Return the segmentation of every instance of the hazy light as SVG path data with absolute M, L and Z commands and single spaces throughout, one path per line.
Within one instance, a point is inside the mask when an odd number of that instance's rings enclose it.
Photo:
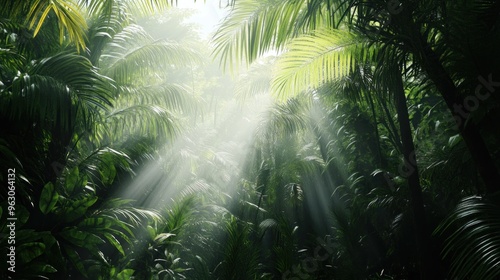
M 214 190 L 221 191 L 231 195 L 235 192 L 240 175 L 240 170 L 248 155 L 257 127 L 261 121 L 262 113 L 267 110 L 271 99 L 268 95 L 261 95 L 242 105 L 235 100 L 226 100 L 224 107 L 219 110 L 218 123 L 214 126 L 212 119 L 208 117 L 205 122 L 187 130 L 184 134 L 179 136 L 174 143 L 167 146 L 161 160 L 144 166 L 131 183 L 122 190 L 122 196 L 136 200 L 141 207 L 163 208 L 174 200 L 193 194 Z
M 220 20 L 226 16 L 228 12 L 228 9 L 220 6 L 220 2 L 219 0 L 193 1 L 185 1 L 179 1 L 176 8 L 181 9 L 189 9 L 194 11 L 193 15 L 188 21 L 196 24 L 201 27 L 201 35 L 205 38 L 209 37 L 215 30 Z

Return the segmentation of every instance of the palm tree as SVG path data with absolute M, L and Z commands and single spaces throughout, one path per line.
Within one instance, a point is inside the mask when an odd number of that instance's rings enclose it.
M 91 16 L 101 15 L 110 17 L 114 12 L 114 6 L 118 4 L 130 11 L 131 10 L 141 13 L 152 13 L 167 9 L 173 1 L 162 0 L 144 1 L 129 1 L 99 0 L 80 0 L 76 1 L 68 0 L 58 0 L 54 1 L 42 0 L 31 0 L 29 1 L 4 1 L 0 6 L 3 18 L 17 19 L 22 18 L 21 24 L 27 24 L 28 29 L 33 32 L 34 38 L 41 30 L 43 25 L 54 17 L 56 18 L 59 31 L 59 40 L 61 44 L 65 41 L 70 42 L 75 44 L 77 51 L 81 51 L 85 49 L 86 45 L 86 30 L 88 26 L 86 22 L 86 13 Z
M 475 15 L 484 15 L 488 20 L 487 26 L 491 27 L 497 5 L 489 1 L 480 1 L 470 5 L 463 2 L 457 4 L 447 2 L 441 6 L 434 2 L 430 6 L 435 7 L 432 13 L 425 7 L 408 3 L 403 6 L 398 1 L 394 7 L 388 7 L 385 1 L 360 2 L 356 1 L 312 1 L 308 2 L 286 0 L 282 1 L 241 1 L 235 4 L 231 14 L 225 21 L 214 38 L 216 45 L 216 54 L 221 54 L 225 65 L 229 58 L 237 62 L 242 59 L 251 62 L 257 57 L 274 48 L 279 49 L 286 48 L 287 41 L 303 33 L 311 32 L 322 33 L 321 26 L 329 29 L 346 27 L 364 33 L 363 39 L 370 43 L 381 44 L 381 47 L 392 46 L 401 52 L 402 56 L 411 59 L 410 65 L 417 71 L 422 71 L 432 82 L 445 101 L 451 113 L 456 116 L 456 107 L 464 103 L 461 92 L 456 85 L 462 77 L 469 82 L 461 84 L 477 84 L 477 80 L 471 76 L 477 77 L 477 72 L 468 74 L 451 67 L 460 59 L 451 55 L 464 52 L 444 52 L 450 46 L 455 46 L 467 38 L 458 39 L 447 31 L 451 27 L 460 29 L 458 22 L 464 11 L 472 9 Z M 499 176 L 486 145 L 475 124 L 468 122 L 465 127 L 467 113 L 458 116 L 459 130 L 473 158 L 488 191 L 493 192 L 497 189 Z M 478 17 L 467 16 L 466 18 L 477 29 L 477 33 L 466 33 L 466 35 L 477 36 L 488 39 L 490 43 L 486 44 L 484 48 L 494 44 L 496 36 L 487 36 L 489 30 L 475 21 Z M 352 57 L 343 56 L 338 65 L 338 69 L 334 67 L 323 68 L 325 76 L 310 75 L 320 82 L 331 71 L 349 71 Z M 468 61 L 472 62 L 476 56 L 471 52 L 479 50 L 482 46 L 465 47 Z M 491 61 L 484 61 L 479 72 L 492 71 Z M 494 83 L 490 80 L 487 84 L 491 88 Z M 452 73 L 444 75 L 438 73 Z
M 3 87 L 0 92 L 1 118 L 7 125 L 1 136 L 3 150 L 19 163 L 18 176 L 25 179 L 18 183 L 20 230 L 17 250 L 22 257 L 17 264 L 26 271 L 25 277 L 72 276 L 82 275 L 91 278 L 104 275 L 108 277 L 124 277 L 134 272 L 119 263 L 139 228 L 149 220 L 162 220 L 156 212 L 132 206 L 128 200 L 111 198 L 112 190 L 127 172 L 143 158 L 147 158 L 166 139 L 172 139 L 177 132 L 179 123 L 174 115 L 189 111 L 192 102 L 183 86 L 169 84 L 164 77 L 159 77 L 152 71 L 170 63 L 178 64 L 196 56 L 192 52 L 172 43 L 154 41 L 141 27 L 130 24 L 131 19 L 119 4 L 110 6 L 110 14 L 91 18 L 89 33 L 85 32 L 87 53 L 78 52 L 79 46 L 66 45 L 62 51 L 56 33 L 57 23 L 51 15 L 61 11 L 52 9 L 73 9 L 68 6 L 59 7 L 60 1 L 53 1 L 42 27 L 37 28 L 37 37 L 30 37 L 30 27 L 24 25 L 21 15 L 13 11 L 12 17 L 3 16 L 1 23 L 6 31 L 3 35 L 1 79 Z M 47 41 L 39 51 L 34 44 L 38 40 Z M 34 0 L 36 8 L 48 3 Z M 12 4 L 11 8 L 25 9 L 23 5 Z M 2 167 L 7 168 L 11 163 L 2 162 Z M 2 238 L 1 242 L 7 244 L 7 239 Z M 140 65 L 131 69 L 130 64 Z
M 412 169 L 408 176 L 417 228 L 422 231 L 420 243 L 427 244 L 428 234 L 426 227 L 422 196 L 417 167 L 413 154 L 415 150 L 411 134 L 402 78 L 403 70 L 419 80 L 422 74 L 430 78 L 434 86 L 441 95 L 453 113 L 454 104 L 461 104 L 460 94 L 454 84 L 459 79 L 437 74 L 448 72 L 442 65 L 452 65 L 456 60 L 447 53 L 442 55 L 442 63 L 429 45 L 435 45 L 437 50 L 441 50 L 452 41 L 446 41 L 447 36 L 441 34 L 449 34 L 438 27 L 445 24 L 439 20 L 453 4 L 444 5 L 429 17 L 425 8 L 408 3 L 402 7 L 398 5 L 388 8 L 393 15 L 389 23 L 382 21 L 380 10 L 387 9 L 381 1 L 360 2 L 354 1 L 312 1 L 308 2 L 292 1 L 271 1 L 267 2 L 243 1 L 234 5 L 231 15 L 227 18 L 214 39 L 216 43 L 216 54 L 222 54 L 224 64 L 230 59 L 252 61 L 257 57 L 274 48 L 285 50 L 274 85 L 277 90 L 284 93 L 299 92 L 309 87 L 315 87 L 351 72 L 356 63 L 364 63 L 368 60 L 381 69 L 394 69 L 378 77 L 378 83 L 391 76 L 388 88 L 393 91 L 396 100 L 405 165 L 409 165 Z M 497 190 L 498 173 L 484 142 L 475 124 L 466 124 L 463 118 L 459 124 L 459 130 L 473 158 L 489 193 Z M 480 14 L 491 14 L 487 7 L 498 8 L 494 4 L 484 2 L 471 6 Z M 422 269 L 430 269 L 425 274 L 432 275 L 431 262 Z M 431 259 L 421 256 L 422 262 Z M 362 33 L 356 37 L 351 34 Z

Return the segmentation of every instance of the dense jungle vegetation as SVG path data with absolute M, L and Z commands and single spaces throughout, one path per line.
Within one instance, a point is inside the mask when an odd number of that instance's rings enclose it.
M 187 12 L 176 10 L 176 0 L 0 0 L 0 206 L 1 279 L 208 279 L 231 280 L 260 279 L 500 279 L 500 95 L 500 0 L 220 0 L 227 13 L 211 37 L 203 38 Z

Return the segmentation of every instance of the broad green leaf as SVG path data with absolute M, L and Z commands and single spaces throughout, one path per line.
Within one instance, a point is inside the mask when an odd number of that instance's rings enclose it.
M 41 194 L 39 205 L 39 207 L 42 213 L 45 214 L 49 213 L 54 207 L 56 204 L 59 196 L 52 183 L 53 182 L 48 182 L 44 187 Z
M 26 223 L 30 215 L 29 211 L 22 205 L 16 205 L 16 212 L 17 222 L 16 227 L 20 227 Z
M 26 243 L 21 245 L 16 248 L 16 253 L 20 261 L 20 263 L 28 263 L 37 257 L 43 254 L 45 250 L 45 244 L 44 244 L 40 242 L 29 242 L 31 243 Z
M 72 201 L 71 205 L 66 209 L 65 216 L 65 220 L 69 222 L 79 218 L 83 216 L 87 211 L 87 209 L 91 206 L 96 202 L 98 198 L 96 197 L 90 197 L 88 196 L 76 201 Z
M 103 218 L 97 218 L 91 217 L 93 218 L 88 218 L 79 223 L 78 227 L 88 227 L 96 229 L 97 228 L 107 228 L 111 227 L 112 223 L 110 220 Z
M 41 235 L 41 237 L 43 241 L 46 246 L 47 251 L 48 250 L 55 244 L 56 246 L 60 246 L 59 245 L 57 241 L 54 236 L 53 236 L 51 232 L 47 231 L 48 232 L 38 233 L 36 234 Z
M 70 260 L 73 264 L 78 270 L 81 273 L 85 276 L 87 276 L 87 274 L 85 270 L 85 268 L 80 257 L 76 251 L 71 248 L 67 246 L 65 246 L 65 251 L 67 255 L 68 255 Z
M 459 143 L 461 139 L 459 134 L 456 135 L 452 136 L 451 136 L 448 141 L 448 143 L 449 147 L 453 147 L 458 143 Z
M 109 185 L 113 182 L 115 177 L 117 173 L 116 169 L 113 163 L 109 163 L 109 164 L 104 165 L 100 171 L 100 173 L 103 184 L 108 185 Z
M 68 193 L 72 193 L 79 179 L 79 171 L 78 167 L 73 167 L 75 168 L 72 168 L 66 177 L 65 186 L 66 189 Z
M 70 228 L 65 230 L 60 233 L 61 237 L 62 237 L 75 245 L 80 247 L 85 245 L 85 239 L 87 234 L 84 232 L 77 230 L 74 228 Z
M 37 232 L 35 230 L 31 229 L 21 229 L 17 230 L 16 228 L 16 242 L 20 243 L 27 243 L 34 242 L 40 239 L 40 235 L 44 236 L 43 235 L 43 233 Z
M 123 255 L 121 256 L 125 256 L 125 252 L 124 252 L 123 248 L 117 238 L 112 234 L 108 233 L 104 233 L 104 235 L 109 242 Z
M 135 271 L 132 269 L 125 269 L 118 273 L 118 275 L 114 278 L 117 280 L 127 280 L 131 279 Z
M 91 248 L 104 243 L 104 240 L 103 240 L 95 234 L 78 230 L 75 228 L 69 228 L 69 229 L 62 231 L 60 234 L 63 238 L 77 246 L 89 249 L 90 250 Z

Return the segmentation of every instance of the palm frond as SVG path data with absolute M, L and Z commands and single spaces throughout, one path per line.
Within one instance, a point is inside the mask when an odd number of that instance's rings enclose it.
M 500 237 L 498 233 L 500 230 L 500 208 L 498 204 L 489 199 L 473 196 L 462 200 L 451 215 L 436 229 L 436 233 L 441 234 L 451 233 L 446 240 L 443 252 L 444 257 L 451 257 L 451 271 L 453 278 L 460 279 L 497 279 L 500 275 Z
M 96 133 L 102 137 L 110 139 L 131 135 L 146 135 L 154 139 L 158 138 L 163 139 L 172 137 L 178 133 L 179 128 L 174 116 L 167 110 L 161 106 L 146 104 L 137 104 L 133 105 L 114 109 L 104 117 L 105 121 Z
M 166 10 L 173 4 L 174 0 L 129 0 L 125 1 L 109 0 L 78 0 L 79 5 L 86 8 L 90 15 L 106 15 L 112 13 L 113 7 L 115 5 L 118 3 L 126 6 L 127 12 L 133 12 L 144 15 L 161 12 Z
M 79 6 L 72 1 L 50 0 L 36 0 L 31 3 L 31 7 L 27 17 L 29 23 L 29 27 L 31 28 L 35 27 L 34 32 L 34 37 L 38 34 L 48 15 L 52 12 L 58 18 L 60 43 L 62 44 L 65 37 L 66 32 L 70 41 L 75 43 L 77 50 L 85 49 L 86 34 L 87 24 L 82 11 Z
M 123 97 L 129 102 L 136 104 L 155 104 L 177 112 L 193 112 L 196 108 L 199 101 L 196 97 L 189 93 L 188 89 L 181 85 L 177 84 L 172 84 L 164 83 L 166 84 L 154 85 L 150 85 L 137 87 L 127 86 L 119 86 L 118 89 L 119 95 Z
M 260 123 L 257 129 L 257 135 L 262 139 L 274 139 L 280 135 L 292 135 L 307 128 L 309 123 L 308 118 L 305 112 L 309 106 L 307 106 L 307 98 L 294 98 L 288 100 L 282 104 L 276 104 L 267 111 L 265 119 Z
M 182 230 L 189 224 L 192 220 L 193 215 L 196 210 L 197 199 L 195 194 L 187 194 L 182 200 L 174 203 L 170 208 L 166 210 L 164 214 L 166 222 L 162 226 L 159 232 L 166 232 L 178 234 Z
M 136 207 L 130 205 L 130 201 L 122 199 L 110 199 L 101 205 L 101 209 L 100 209 L 93 214 L 97 216 L 105 216 L 117 219 L 125 219 L 125 221 L 130 222 L 134 226 L 144 225 L 147 220 L 157 221 L 161 221 L 163 220 L 162 216 L 158 212 L 154 210 L 144 209 Z
M 75 113 L 74 101 L 78 103 L 85 112 L 94 111 L 98 108 L 105 109 L 111 105 L 108 94 L 110 85 L 104 76 L 99 75 L 87 59 L 79 55 L 66 53 L 62 53 L 57 55 L 33 62 L 25 74 L 20 72 L 14 78 L 11 86 L 0 96 L 3 101 L 1 105 L 10 115 L 12 119 L 30 118 L 36 122 L 46 124 L 50 127 L 57 124 L 67 128 Z
M 0 28 L 4 31 L 0 34 L 2 49 L 9 50 L 27 59 L 37 59 L 57 54 L 60 50 L 59 35 L 57 31 L 58 27 L 57 19 L 54 17 L 49 18 L 45 21 L 44 26 L 34 38 L 33 32 L 25 22 L 24 18 L 27 12 L 17 16 L 7 15 L 0 20 Z M 23 68 L 23 65 L 16 69 L 19 70 Z M 12 59 L 12 57 L 7 59 Z
M 276 58 L 275 56 L 270 56 L 258 60 L 251 64 L 248 70 L 238 76 L 238 80 L 236 84 L 236 96 L 244 101 L 247 98 L 261 94 L 265 94 L 269 92 L 271 88 L 272 71 L 274 62 L 275 62 Z
M 119 1 L 109 1 L 111 5 L 108 9 L 110 10 L 109 12 L 101 13 L 100 12 L 96 18 L 91 18 L 89 25 L 87 51 L 89 54 L 90 59 L 95 66 L 99 66 L 99 59 L 106 45 L 119 33 L 123 31 L 123 29 L 130 25 L 131 17 L 127 12 L 123 2 Z M 89 13 L 93 13 L 91 10 Z M 94 3 L 99 1 L 95 1 Z
M 305 2 L 296 0 L 268 0 L 264 1 L 252 0 L 244 0 L 235 5 L 229 15 L 224 21 L 217 31 L 213 39 L 215 46 L 214 56 L 221 56 L 221 64 L 225 67 L 229 64 L 231 70 L 233 69 L 232 62 L 239 66 L 242 59 L 248 64 L 254 60 L 259 56 L 271 50 L 282 47 L 291 34 L 295 33 L 295 24 Z
M 272 82 L 272 91 L 281 97 L 286 96 L 295 95 L 308 89 L 315 88 L 339 78 L 347 75 L 352 72 L 357 61 L 363 62 L 374 55 L 374 48 L 367 48 L 365 40 L 345 30 L 320 29 L 311 34 L 304 35 L 292 40 L 288 47 L 287 52 L 281 55 L 276 64 L 276 75 Z
M 249 237 L 251 232 L 250 227 L 246 224 L 242 223 L 234 217 L 230 217 L 232 218 L 226 222 L 225 229 L 225 240 L 223 248 L 223 259 L 219 264 L 215 270 L 214 273 L 220 277 L 220 279 L 253 279 L 257 278 L 258 258 L 259 249 L 251 242 Z
M 131 80 L 141 80 L 137 78 L 152 76 L 154 70 L 160 69 L 172 65 L 179 67 L 183 65 L 188 65 L 193 62 L 199 61 L 199 55 L 193 50 L 174 42 L 158 41 L 154 41 L 140 26 L 134 25 L 130 25 L 125 28 L 112 39 L 114 40 L 107 44 L 106 48 L 101 57 L 100 65 L 102 68 L 102 72 L 120 83 L 131 83 Z
M 8 78 L 4 76 L 10 75 L 14 76 L 17 71 L 22 71 L 24 68 L 24 57 L 15 50 L 13 46 L 8 46 L 2 45 L 2 48 L 0 48 L 0 61 L 3 61 L 0 65 L 0 80 L 7 80 Z M 3 28 L 3 24 L 0 22 L 0 28 Z M 9 41 L 7 39 L 1 41 Z

